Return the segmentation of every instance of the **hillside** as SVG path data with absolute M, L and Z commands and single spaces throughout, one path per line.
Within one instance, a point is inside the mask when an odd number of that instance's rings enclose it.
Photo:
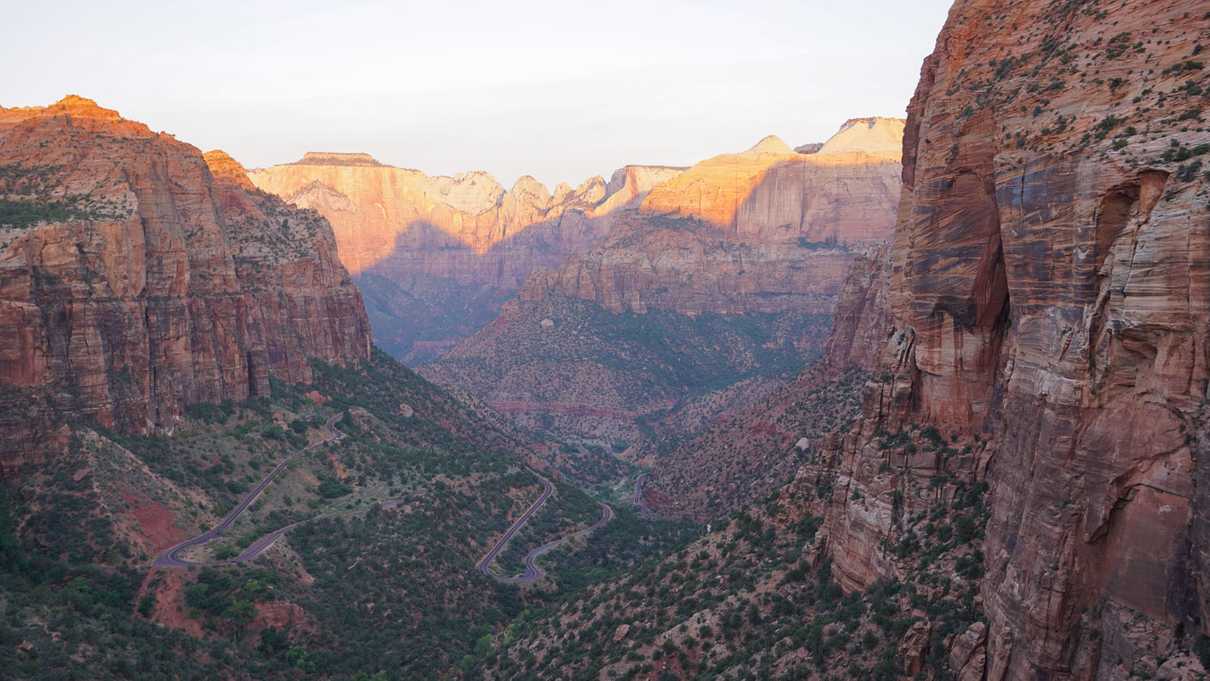
M 1204 46 L 1210 37 L 1210 13 L 1199 3 L 1175 0 L 1141 3 L 963 0 L 956 3 L 921 74 L 904 135 L 903 194 L 891 252 L 886 302 L 891 316 L 877 359 L 856 421 L 819 442 L 774 497 L 741 510 L 690 548 L 554 607 L 485 654 L 476 678 L 914 678 L 975 680 L 1205 678 L 1208 657 L 1204 483 L 1207 290 L 1210 132 L 1204 123 Z M 869 324 L 849 324 L 832 348 L 875 337 Z
M 842 432 L 860 412 L 867 379 L 878 366 L 879 354 L 890 326 L 888 248 L 878 247 L 852 261 L 834 313 L 831 331 L 818 361 L 793 379 L 739 409 L 732 410 L 680 439 L 665 437 L 665 450 L 650 457 L 655 467 L 644 489 L 645 501 L 664 515 L 693 517 L 703 521 L 722 517 L 767 495 L 791 479 L 802 462 L 813 457 L 835 432 Z
M 73 95 L 45 108 L 0 109 L 0 361 L 0 380 L 6 389 L 0 401 L 0 466 L 9 471 L 67 445 L 55 427 L 58 416 L 96 420 L 100 425 L 138 432 L 171 430 L 190 404 L 265 395 L 271 378 L 293 382 L 311 379 L 310 357 L 339 362 L 368 359 L 370 336 L 359 293 L 337 259 L 331 231 L 321 217 L 211 174 L 201 153 L 195 148 Z

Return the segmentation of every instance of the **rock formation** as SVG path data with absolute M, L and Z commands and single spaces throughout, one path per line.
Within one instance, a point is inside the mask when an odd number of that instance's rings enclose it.
M 332 223 L 341 259 L 363 288 L 378 341 L 399 357 L 416 363 L 430 359 L 496 316 L 503 301 L 514 295 L 530 272 L 539 267 L 554 267 L 611 231 L 613 214 L 636 204 L 653 186 L 679 173 L 681 169 L 657 166 L 629 166 L 617 171 L 608 184 L 597 176 L 574 188 L 562 183 L 552 192 L 532 177 L 522 177 L 507 191 L 485 172 L 471 172 L 452 177 L 431 177 L 418 171 L 383 165 L 366 154 L 311 153 L 297 162 L 253 171 L 250 176 L 255 185 L 296 205 L 317 210 Z
M 264 395 L 270 377 L 302 383 L 311 379 L 310 357 L 343 363 L 369 357 L 369 330 L 358 292 L 337 259 L 332 232 L 323 218 L 253 189 L 235 162 L 221 152 L 203 156 L 197 149 L 74 95 L 45 108 L 0 109 L 0 377 L 4 435 L 0 463 L 6 467 L 18 464 L 23 453 L 41 454 L 58 415 L 91 419 L 104 426 L 134 432 L 171 428 L 187 404 Z
M 770 243 L 791 241 L 855 243 L 885 241 L 894 227 L 894 207 L 899 197 L 899 148 L 887 144 L 902 139 L 903 120 L 879 118 L 850 120 L 814 154 L 799 154 L 776 137 L 768 137 L 744 153 L 720 155 L 695 165 L 688 171 L 654 189 L 642 204 L 643 213 L 695 218 L 738 237 Z
M 746 152 L 711 158 L 653 187 L 636 210 L 615 211 L 610 234 L 558 268 L 535 271 L 499 318 L 422 371 L 431 380 L 477 394 L 527 425 L 553 424 L 560 433 L 611 441 L 652 435 L 653 418 L 697 423 L 718 411 L 750 405 L 752 397 L 727 392 L 739 380 L 764 395 L 774 387 L 767 379 L 787 380 L 823 350 L 827 325 L 849 266 L 864 245 L 889 238 L 898 198 L 898 161 L 884 149 L 884 137 L 902 130 L 901 120 L 865 119 L 848 123 L 817 154 L 799 155 L 774 136 L 765 138 Z M 628 354 L 620 349 L 638 338 L 651 343 Z M 710 348 L 691 361 L 678 355 L 691 348 Z M 871 137 L 871 151 L 854 150 L 863 134 Z M 611 188 L 635 184 L 615 174 Z M 543 331 L 542 321 L 549 320 L 555 328 Z M 682 380 L 692 364 L 693 380 Z M 714 342 L 701 334 L 720 333 Z
M 1174 674 L 1174 666 L 1196 667 L 1187 652 L 1210 625 L 1210 593 L 1205 578 L 1210 542 L 1200 502 L 1203 464 L 1194 451 L 1210 373 L 1207 354 L 1210 318 L 1210 176 L 1204 171 L 1210 140 L 1203 113 L 1210 84 L 1204 65 L 1210 22 L 1204 3 L 1174 0 L 1139 3 L 959 0 L 924 67 L 905 128 L 902 199 L 893 247 L 891 297 L 894 327 L 880 365 L 887 378 L 867 386 L 865 418 L 825 456 L 839 467 L 826 530 L 837 577 L 848 590 L 862 588 L 901 570 L 891 547 L 904 536 L 904 518 L 955 502 L 962 487 L 986 480 L 991 490 L 982 599 L 988 630 L 967 632 L 951 653 L 964 679 L 1109 679 Z M 936 443 L 932 452 L 908 444 L 923 435 Z

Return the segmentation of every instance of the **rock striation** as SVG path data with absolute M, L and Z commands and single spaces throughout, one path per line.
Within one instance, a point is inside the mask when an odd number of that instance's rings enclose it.
M 359 294 L 339 260 L 330 226 L 317 213 L 296 209 L 253 188 L 237 164 L 221 151 L 208 154 L 79 97 L 70 96 L 49 107 L 0 110 L 0 400 L 4 414 L 0 464 L 8 470 L 28 455 L 40 456 L 59 416 L 89 419 L 109 428 L 141 433 L 172 428 L 187 405 L 266 394 L 270 377 L 298 383 L 311 380 L 311 358 L 345 363 L 369 357 L 370 332 Z
M 743 153 L 722 155 L 706 160 L 653 190 L 642 203 L 643 213 L 693 218 L 714 226 L 724 233 L 769 243 L 793 241 L 851 244 L 886 240 L 894 228 L 894 210 L 899 198 L 900 148 L 887 146 L 902 139 L 904 122 L 898 119 L 879 118 L 850 120 L 813 154 L 797 153 L 776 137 L 768 137 Z
M 1204 3 L 1174 0 L 1139 3 L 959 0 L 926 63 L 909 111 L 903 149 L 903 196 L 893 245 L 890 303 L 894 320 L 876 381 L 867 386 L 863 419 L 822 456 L 839 470 L 825 529 L 837 578 L 846 589 L 860 589 L 903 570 L 892 546 L 904 539 L 905 518 L 957 503 L 960 490 L 985 482 L 990 490 L 981 599 L 988 628 L 959 637 L 950 653 L 964 680 L 1175 678 L 1172 665 L 1199 668 L 1187 652 L 1208 630 L 1210 603 L 1205 578 L 1210 542 L 1201 501 L 1200 406 L 1207 396 L 1210 292 L 1210 136 L 1203 113 L 1210 84 L 1204 62 L 1210 22 Z
M 658 431 L 677 432 L 727 410 L 751 406 L 753 390 L 763 396 L 794 375 L 823 349 L 828 319 L 840 295 L 847 268 L 868 245 L 887 239 L 894 224 L 900 168 L 896 158 L 882 149 L 882 136 L 902 130 L 902 122 L 880 119 L 870 123 L 848 124 L 815 155 L 798 154 L 776 137 L 766 137 L 745 152 L 711 158 L 654 186 L 635 209 L 614 211 L 610 233 L 557 268 L 536 270 L 498 318 L 421 371 L 434 382 L 479 394 L 526 425 L 550 424 L 562 435 L 607 442 L 659 439 Z M 854 129 L 870 133 L 873 147 L 862 152 Z M 609 187 L 623 187 L 629 182 L 616 174 Z M 692 359 L 681 355 L 690 348 L 700 352 Z M 716 208 L 734 208 L 721 219 Z M 627 348 L 637 338 L 649 343 Z M 605 403 L 608 414 L 593 411 Z
M 257 186 L 296 205 L 317 210 L 332 223 L 341 259 L 365 291 L 377 338 L 395 355 L 410 362 L 426 362 L 497 315 L 504 300 L 515 294 L 530 273 L 540 267 L 555 267 L 572 254 L 580 252 L 612 230 L 614 214 L 634 206 L 653 186 L 678 174 L 683 169 L 659 166 L 628 166 L 615 172 L 609 183 L 597 176 L 574 188 L 562 183 L 552 192 L 532 177 L 522 177 L 508 190 L 485 172 L 471 172 L 447 178 L 381 164 L 367 154 L 309 153 L 297 162 L 251 171 L 250 178 Z

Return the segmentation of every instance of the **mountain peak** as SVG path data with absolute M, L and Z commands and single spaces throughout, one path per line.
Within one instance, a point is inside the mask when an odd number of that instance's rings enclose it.
M 203 158 L 212 174 L 216 179 L 230 181 L 247 190 L 256 190 L 248 176 L 245 168 L 225 151 L 216 149 L 204 153 Z
M 77 117 L 97 118 L 108 120 L 120 120 L 120 115 L 117 111 L 101 107 L 94 100 L 76 95 L 70 93 L 47 108 L 47 112 L 53 114 L 66 114 Z
M 861 152 L 874 156 L 897 160 L 901 157 L 905 119 L 885 117 L 864 117 L 847 120 L 840 128 L 817 152 L 822 155 L 841 153 Z
M 754 146 L 748 149 L 746 153 L 769 154 L 790 154 L 794 153 L 792 148 L 776 135 L 768 135 L 762 139 Z
M 383 164 L 376 160 L 372 155 L 362 152 L 306 152 L 303 157 L 294 165 L 323 165 L 346 166 L 382 166 Z

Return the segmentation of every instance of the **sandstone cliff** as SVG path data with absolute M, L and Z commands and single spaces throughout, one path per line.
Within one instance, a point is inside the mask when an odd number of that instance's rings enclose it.
M 910 518 L 957 504 L 968 486 L 985 481 L 991 488 L 981 601 L 989 627 L 973 626 L 949 652 L 960 679 L 1063 679 L 1194 678 L 1201 666 L 1188 652 L 1210 621 L 1205 571 L 1210 539 L 1196 501 L 1206 482 L 1192 446 L 1208 384 L 1210 181 L 1203 166 L 1210 143 L 1203 112 L 1209 87 L 1202 48 L 1210 38 L 1210 15 L 1203 3 L 1173 0 L 1129 3 L 959 0 L 925 65 L 909 111 L 903 154 L 903 196 L 893 245 L 891 299 L 895 327 L 881 362 L 886 378 L 867 387 L 864 419 L 821 458 L 838 471 L 826 531 L 837 577 L 850 590 L 902 573 L 905 562 L 891 547 L 915 541 Z
M 856 247 L 886 241 L 893 228 L 899 191 L 899 153 L 887 150 L 888 140 L 902 140 L 903 121 L 879 118 L 849 120 L 816 154 L 799 154 L 772 135 L 742 153 L 713 157 L 654 187 L 642 202 L 640 211 L 622 216 L 606 239 L 556 270 L 537 272 L 527 283 L 521 297 L 535 299 L 554 292 L 594 302 L 612 311 L 674 310 L 686 314 L 803 311 L 830 314 Z
M 899 197 L 899 147 L 904 125 L 902 120 L 880 118 L 849 121 L 815 153 L 799 154 L 775 137 L 768 137 L 744 153 L 720 155 L 697 164 L 688 171 L 654 189 L 641 205 L 644 213 L 695 218 L 741 238 L 752 238 L 771 243 L 789 241 L 854 243 L 886 240 L 894 227 L 894 209 Z
M 485 172 L 471 172 L 452 177 L 432 177 L 418 171 L 382 165 L 367 154 L 309 153 L 298 162 L 253 171 L 250 176 L 255 185 L 301 207 L 315 208 L 332 223 L 341 259 L 362 286 L 378 340 L 398 357 L 417 363 L 432 358 L 497 315 L 503 301 L 514 294 L 531 271 L 540 267 L 554 267 L 574 253 L 579 253 L 611 230 L 613 213 L 633 206 L 655 185 L 677 174 L 682 169 L 656 166 L 629 166 L 616 172 L 608 185 L 601 177 L 591 178 L 575 188 L 562 184 L 552 192 L 532 177 L 522 177 L 507 191 Z
M 369 329 L 358 293 L 336 256 L 331 229 L 317 213 L 298 210 L 253 189 L 234 162 L 221 153 L 208 156 L 214 170 L 195 148 L 73 95 L 47 108 L 0 109 L 0 368 L 6 428 L 22 431 L 19 437 L 4 437 L 0 463 L 15 466 L 18 452 L 38 452 L 57 415 L 89 418 L 107 427 L 136 432 L 171 428 L 187 404 L 264 395 L 271 376 L 287 381 L 309 381 L 311 357 L 342 363 L 369 357 Z
M 421 372 L 433 381 L 479 394 L 526 425 L 547 425 L 564 435 L 645 443 L 628 451 L 631 456 L 648 459 L 653 440 L 683 437 L 714 415 L 750 406 L 819 355 L 827 338 L 827 321 L 841 292 L 846 270 L 867 242 L 888 237 L 894 222 L 900 168 L 894 155 L 885 151 L 885 135 L 897 136 L 903 122 L 884 119 L 850 121 L 817 154 L 799 155 L 775 137 L 766 137 L 746 152 L 709 159 L 653 187 L 636 210 L 615 211 L 610 233 L 560 267 L 535 271 L 500 317 Z M 738 210 L 719 220 L 715 211 L 726 202 Z M 610 186 L 623 187 L 632 182 L 616 175 Z M 859 149 L 868 137 L 870 151 Z M 732 390 L 742 382 L 746 391 Z

